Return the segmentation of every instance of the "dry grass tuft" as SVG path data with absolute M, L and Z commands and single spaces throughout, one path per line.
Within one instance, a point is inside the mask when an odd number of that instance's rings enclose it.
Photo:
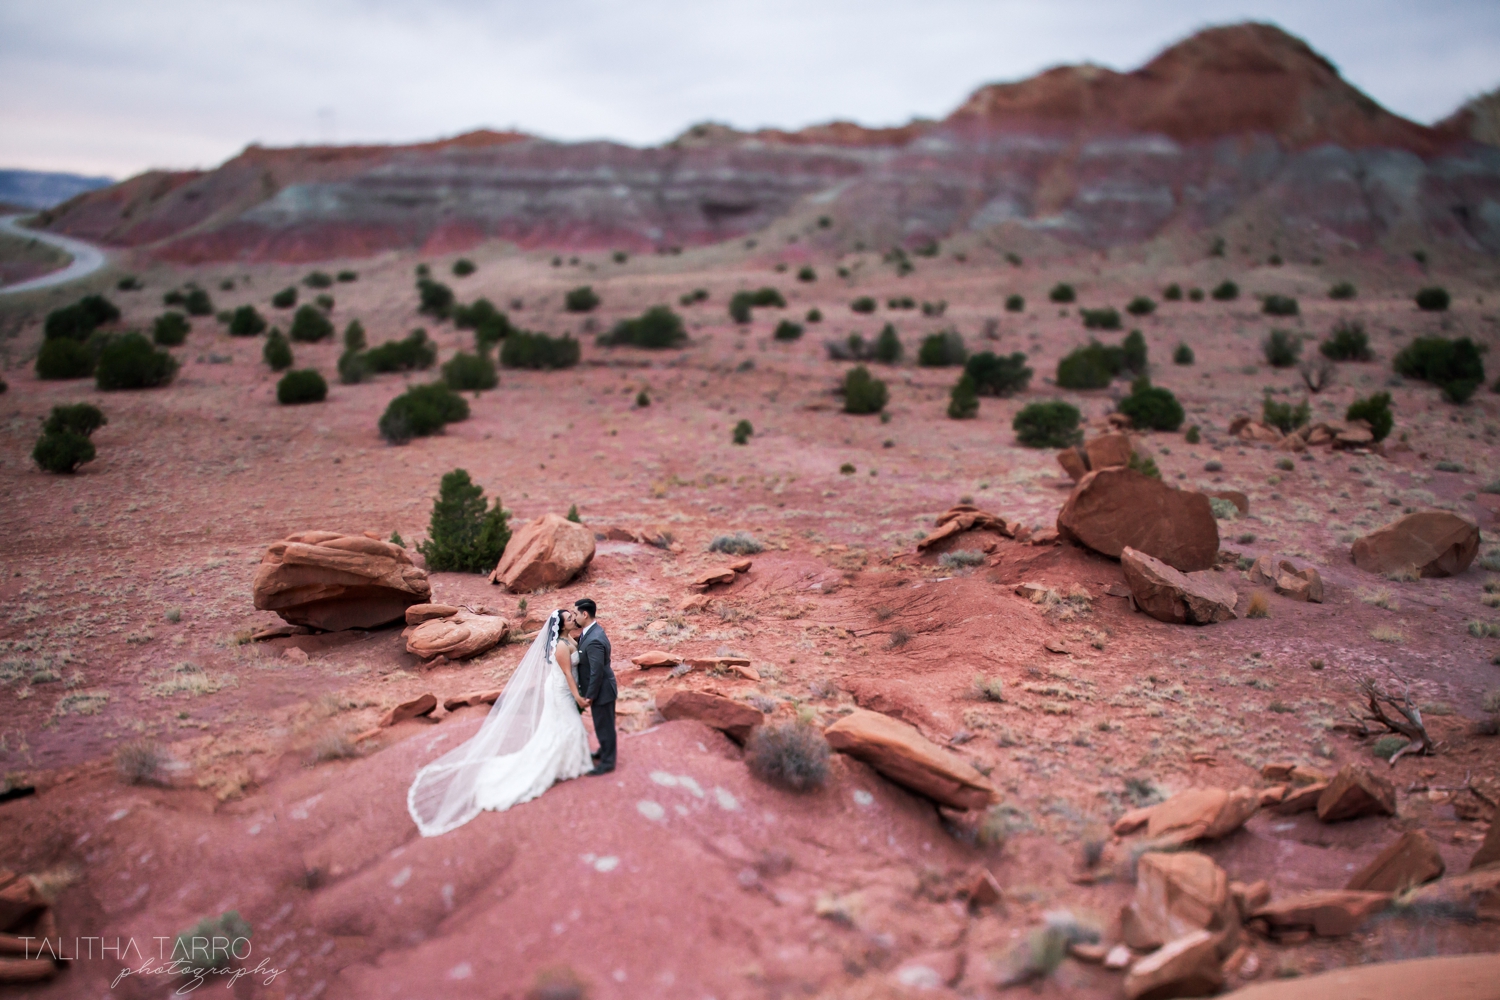
M 311 751 L 313 763 L 322 763 L 335 760 L 352 759 L 361 756 L 360 747 L 350 740 L 349 736 L 341 731 L 331 731 L 323 735 L 314 743 Z
M 1404 642 L 1404 634 L 1396 629 L 1384 626 L 1380 626 L 1372 630 L 1371 636 L 1377 641 L 1394 644 L 1400 644 Z
M 819 729 L 813 725 L 802 721 L 756 727 L 746 745 L 746 763 L 756 776 L 769 783 L 793 792 L 809 792 L 820 788 L 827 782 L 831 750 Z
M 1262 591 L 1256 591 L 1251 597 L 1246 613 L 1246 618 L 1270 618 L 1270 603 L 1266 594 Z
M 128 785 L 154 785 L 164 787 L 170 783 L 167 768 L 171 758 L 154 740 L 138 739 L 123 744 L 115 751 L 115 765 L 118 776 Z
M 978 674 L 974 677 L 972 689 L 973 696 L 980 700 L 994 702 L 1004 702 L 1004 686 L 1002 678 L 989 678 L 982 674 Z

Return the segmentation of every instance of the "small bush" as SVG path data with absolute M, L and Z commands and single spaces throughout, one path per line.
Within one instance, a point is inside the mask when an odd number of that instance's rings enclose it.
M 298 297 L 298 289 L 294 286 L 288 286 L 273 295 L 270 301 L 272 306 L 279 309 L 288 309 L 295 305 Z
M 1147 379 L 1142 378 L 1133 383 L 1131 395 L 1120 401 L 1118 410 L 1131 418 L 1133 426 L 1137 428 L 1172 432 L 1178 430 L 1186 416 L 1182 406 L 1168 389 L 1151 386 Z
M 767 307 L 786 308 L 786 302 L 783 296 L 775 287 L 764 286 L 750 293 L 752 305 L 756 307 Z
M 459 352 L 441 367 L 444 382 L 452 389 L 459 391 L 481 391 L 495 388 L 498 383 L 498 377 L 494 363 L 487 354 L 474 354 Z
M 793 792 L 809 792 L 822 787 L 828 780 L 830 749 L 821 732 L 813 725 L 801 721 L 757 726 L 747 740 L 746 761 L 752 773 L 762 780 Z
M 61 380 L 85 378 L 93 374 L 95 366 L 94 355 L 85 344 L 70 338 L 45 340 L 36 358 L 35 369 L 38 378 L 45 380 Z
M 352 270 L 340 270 L 336 276 L 336 281 L 343 283 L 351 283 L 358 280 L 358 273 Z
M 451 270 L 456 277 L 466 277 L 476 272 L 477 268 L 475 264 L 470 260 L 466 258 L 460 258 L 453 263 Z
M 170 756 L 153 740 L 142 738 L 124 743 L 115 750 L 114 761 L 117 775 L 126 785 L 145 785 L 164 786 L 169 784 L 168 767 L 171 762 Z
M 1075 349 L 1059 361 L 1055 382 L 1059 387 L 1071 389 L 1093 389 L 1106 387 L 1125 367 L 1125 354 L 1123 348 L 1106 346 L 1092 340 L 1087 346 Z
M 431 570 L 482 573 L 493 570 L 512 535 L 508 525 L 509 513 L 503 509 L 499 497 L 495 498 L 492 507 L 486 504 L 482 487 L 473 483 L 467 470 L 457 469 L 442 476 L 439 495 L 434 502 L 429 524 L 428 539 L 417 546 Z
M 469 418 L 469 407 L 467 402 L 441 382 L 413 386 L 392 400 L 379 421 L 378 428 L 383 438 L 393 444 L 403 444 L 415 437 L 428 436 L 437 433 L 448 423 L 460 421 Z
M 764 551 L 764 546 L 754 536 L 744 532 L 736 532 L 732 534 L 715 537 L 708 547 L 708 551 L 718 553 L 743 556 L 756 554 Z
M 1210 293 L 1211 297 L 1217 301 L 1233 301 L 1237 299 L 1239 295 L 1239 288 L 1235 282 L 1226 279 L 1214 288 Z
M 1357 297 L 1357 290 L 1355 285 L 1347 281 L 1341 281 L 1331 286 L 1328 291 L 1328 297 L 1333 300 L 1343 301 L 1352 300 Z
M 741 419 L 735 426 L 732 432 L 732 440 L 735 445 L 746 445 L 754 433 L 752 423 L 747 419 Z
M 1299 308 L 1298 301 L 1293 297 L 1276 294 L 1266 295 L 1262 303 L 1262 312 L 1268 315 L 1279 316 L 1295 316 L 1299 314 Z
M 340 382 L 347 385 L 359 384 L 367 380 L 371 373 L 368 356 L 356 350 L 346 350 L 339 358 L 337 365 Z
M 986 555 L 982 552 L 974 550 L 956 550 L 943 553 L 939 556 L 939 565 L 943 568 L 953 570 L 970 568 L 981 565 L 986 561 Z
M 96 456 L 95 447 L 86 435 L 71 429 L 65 429 L 55 432 L 44 432 L 35 444 L 32 455 L 39 467 L 46 471 L 61 474 L 73 474 L 80 465 L 93 460 Z
M 289 332 L 290 340 L 303 343 L 314 343 L 333 336 L 335 332 L 334 326 L 324 313 L 312 305 L 302 305 L 295 314 Z
M 131 275 L 122 276 L 117 282 L 116 287 L 118 291 L 137 291 L 143 289 L 144 285 L 137 276 Z
M 1173 362 L 1178 365 L 1189 366 L 1195 364 L 1195 354 L 1191 347 L 1184 343 L 1179 343 L 1173 354 Z
M 950 419 L 968 419 L 977 417 L 979 409 L 979 398 L 973 377 L 965 370 L 951 391 L 947 414 Z
M 159 346 L 180 346 L 192 328 L 184 313 L 175 311 L 168 311 L 157 317 L 153 325 L 152 339 Z
M 60 433 L 68 431 L 88 437 L 97 429 L 108 424 L 107 418 L 99 408 L 89 402 L 75 404 L 54 406 L 43 426 L 43 433 Z
M 910 296 L 901 296 L 897 297 L 891 297 L 887 301 L 886 307 L 891 310 L 907 310 L 916 308 L 916 302 L 914 298 Z
M 1431 286 L 1419 290 L 1414 297 L 1417 307 L 1423 311 L 1446 311 L 1450 304 L 1450 295 L 1443 287 Z
M 263 350 L 263 361 L 274 371 L 279 372 L 291 368 L 294 363 L 293 353 L 287 340 L 277 327 L 266 340 Z
M 1129 371 L 1139 376 L 1147 376 L 1149 367 L 1147 345 L 1140 330 L 1132 330 L 1124 339 L 1121 346 L 1124 369 Z
M 778 323 L 773 333 L 774 340 L 788 342 L 799 340 L 803 336 L 804 327 L 800 324 L 784 319 Z
M 649 395 L 645 389 L 641 389 L 638 393 L 633 404 L 637 408 L 643 408 L 648 407 L 652 404 Z
M 1072 285 L 1065 283 L 1057 283 L 1049 292 L 1049 298 L 1051 302 L 1059 304 L 1065 304 L 1074 302 L 1076 298 L 1075 290 Z
M 853 300 L 850 304 L 850 309 L 856 313 L 865 314 L 873 313 L 877 307 L 877 303 L 872 297 L 866 296 L 861 296 Z
M 994 702 L 1004 702 L 1004 684 L 1001 678 L 991 678 L 978 673 L 974 678 L 972 688 L 973 696 L 979 700 Z
M 1391 397 L 1388 392 L 1381 392 L 1366 398 L 1358 399 L 1348 407 L 1345 419 L 1350 421 L 1358 419 L 1369 422 L 1375 441 L 1379 442 L 1388 436 L 1394 425 L 1394 418 L 1390 409 Z
M 171 953 L 173 959 L 184 963 L 187 968 L 228 969 L 232 964 L 236 953 L 250 953 L 246 946 L 237 942 L 250 939 L 252 932 L 251 926 L 234 910 L 225 912 L 216 918 L 201 920 L 193 927 L 180 933 L 176 938 Z
M 1023 312 L 1025 308 L 1025 298 L 1019 294 L 1009 294 L 1004 301 L 1004 307 L 1006 311 L 1018 313 Z
M 875 361 L 885 364 L 897 364 L 904 354 L 904 347 L 893 324 L 887 323 L 883 327 L 874 344 L 872 356 Z
M 367 346 L 366 333 L 362 323 L 357 319 L 353 319 L 347 326 L 341 338 L 345 351 L 364 351 Z
M 437 349 L 428 339 L 425 328 L 416 328 L 406 338 L 385 342 L 370 349 L 362 355 L 365 367 L 372 372 L 386 372 L 424 370 L 431 367 L 436 361 Z
M 844 409 L 846 413 L 860 415 L 875 413 L 882 411 L 888 401 L 888 390 L 884 381 L 871 377 L 869 370 L 862 365 L 849 370 L 843 383 Z
M 960 365 L 965 362 L 967 354 L 961 335 L 957 331 L 949 330 L 931 334 L 923 339 L 918 355 L 918 364 L 925 367 L 943 367 Z
M 1373 356 L 1368 343 L 1368 338 L 1363 323 L 1358 320 L 1340 320 L 1334 327 L 1329 338 L 1322 342 L 1319 349 L 1323 356 L 1336 361 L 1369 361 Z
M 84 297 L 74 304 L 52 311 L 47 315 L 44 325 L 44 338 L 48 340 L 63 338 L 84 342 L 98 327 L 120 320 L 121 313 L 110 301 L 101 295 L 94 294 Z
M 324 289 L 332 286 L 333 280 L 327 273 L 320 271 L 313 271 L 304 277 L 303 282 L 307 287 L 317 289 Z
M 806 323 L 819 323 L 823 320 L 823 315 L 819 309 L 815 307 L 808 310 L 805 316 Z
M 331 313 L 335 306 L 335 300 L 331 295 L 325 294 L 318 294 L 314 300 L 314 304 L 325 313 Z
M 1029 404 L 1016 415 L 1012 425 L 1020 444 L 1027 447 L 1060 449 L 1077 444 L 1083 435 L 1079 429 L 1080 413 L 1076 407 L 1060 400 Z
M 797 280 L 804 282 L 814 282 L 818 279 L 815 270 L 810 266 L 802 266 L 797 273 Z
M 449 286 L 424 277 L 417 284 L 419 299 L 419 312 L 440 319 L 449 318 L 455 303 L 455 296 Z
M 1440 387 L 1445 397 L 1451 401 L 1460 403 L 1467 400 L 1476 388 L 1484 382 L 1484 368 L 1479 349 L 1468 337 L 1452 340 L 1439 337 L 1424 337 L 1415 340 L 1397 354 L 1393 361 L 1393 369 L 1402 376 L 1424 380 Z
M 1188 291 L 1188 299 L 1192 302 L 1202 302 L 1205 297 L 1203 290 L 1200 288 L 1194 287 Z
M 1122 324 L 1119 312 L 1112 307 L 1105 307 L 1096 309 L 1080 309 L 1080 313 L 1084 326 L 1089 329 L 1116 330 L 1120 329 Z
M 1302 344 L 1299 336 L 1289 331 L 1277 329 L 1273 329 L 1263 343 L 1263 351 L 1268 363 L 1277 368 L 1283 368 L 1295 365 L 1300 355 Z
M 649 309 L 637 318 L 621 319 L 601 342 L 608 346 L 632 346 L 650 349 L 665 349 L 679 347 L 687 341 L 687 334 L 681 317 L 667 306 L 659 305 Z
M 1290 402 L 1277 402 L 1268 394 L 1263 401 L 1263 409 L 1262 422 L 1278 429 L 1285 435 L 1309 422 L 1311 414 L 1309 401 L 1305 399 L 1294 407 Z
M 1162 475 L 1152 456 L 1142 457 L 1138 452 L 1132 451 L 1127 462 L 1127 468 L 1152 478 L 1160 480 Z
M 237 307 L 232 313 L 228 326 L 228 333 L 233 336 L 256 336 L 265 330 L 267 325 L 266 321 L 253 306 L 248 304 Z
M 684 294 L 679 297 L 679 304 L 685 307 L 694 305 L 700 302 L 705 301 L 709 298 L 709 293 L 706 289 L 698 288 L 690 292 Z
M 570 336 L 552 337 L 546 334 L 518 330 L 506 338 L 500 354 L 500 361 L 503 367 L 539 370 L 550 370 L 570 368 L 577 364 L 581 356 L 579 343 Z
M 318 371 L 312 368 L 287 372 L 277 383 L 277 400 L 282 405 L 296 405 L 325 401 L 327 393 L 327 383 Z
M 1183 293 L 1179 284 L 1174 282 L 1169 284 L 1162 292 L 1163 299 L 1169 301 L 1181 301 L 1183 297 Z
M 1270 607 L 1269 600 L 1264 592 L 1256 591 L 1250 598 L 1246 613 L 1246 618 L 1268 618 L 1270 614 Z
M 569 290 L 564 297 L 564 304 L 566 311 L 576 313 L 589 313 L 600 305 L 601 299 L 590 286 L 586 285 Z
M 1147 296 L 1136 296 L 1127 304 L 1126 309 L 1131 315 L 1139 317 L 1152 314 L 1156 308 L 1156 303 Z
M 179 364 L 169 352 L 157 350 L 141 333 L 130 332 L 109 341 L 100 353 L 94 372 L 98 389 L 110 391 L 158 387 L 171 383 Z
M 1033 373 L 1031 368 L 1026 365 L 1027 356 L 1020 351 L 1004 356 L 987 351 L 969 357 L 965 364 L 965 371 L 971 378 L 978 395 L 1006 398 L 1026 390 Z

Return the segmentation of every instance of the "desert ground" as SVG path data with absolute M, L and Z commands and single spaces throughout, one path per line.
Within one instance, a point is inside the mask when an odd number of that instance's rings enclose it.
M 1193 787 L 1264 788 L 1263 766 L 1294 763 L 1330 775 L 1352 761 L 1390 777 L 1398 813 L 1333 823 L 1261 809 L 1236 833 L 1197 846 L 1238 882 L 1268 881 L 1272 899 L 1344 883 L 1406 830 L 1425 831 L 1451 873 L 1462 873 L 1487 834 L 1500 740 L 1480 733 L 1500 685 L 1500 611 L 1485 601 L 1500 492 L 1500 398 L 1484 387 L 1463 407 L 1391 372 L 1391 355 L 1419 335 L 1500 341 L 1500 286 L 1491 260 L 1429 252 L 1281 246 L 1277 266 L 1253 234 L 1232 234 L 1226 257 L 1181 234 L 1112 253 L 954 241 L 903 277 L 877 253 L 821 250 L 807 218 L 744 241 L 668 255 L 526 252 L 495 242 L 460 253 L 397 253 L 317 264 L 359 275 L 332 288 L 336 326 L 358 317 L 374 344 L 425 326 L 447 360 L 473 335 L 418 313 L 413 268 L 423 262 L 465 302 L 487 296 L 520 327 L 580 337 L 583 362 L 566 371 L 501 370 L 499 388 L 471 395 L 472 417 L 403 447 L 385 444 L 375 426 L 390 398 L 435 370 L 339 385 L 337 340 L 292 347 L 331 382 L 325 403 L 280 407 L 259 338 L 231 338 L 212 316 L 194 319 L 170 387 L 102 393 L 89 381 L 39 381 L 31 371 L 46 312 L 99 290 L 124 311 L 118 327 L 148 329 L 168 290 L 196 281 L 222 311 L 248 302 L 285 329 L 269 296 L 311 271 L 310 265 L 167 265 L 123 252 L 96 279 L 0 300 L 4 433 L 0 446 L 0 765 L 8 789 L 36 789 L 0 804 L 0 866 L 48 876 L 58 925 L 80 959 L 27 997 L 159 997 L 170 977 L 117 975 L 126 962 L 88 938 L 162 939 L 232 909 L 253 927 L 254 958 L 281 973 L 231 984 L 241 998 L 991 996 L 1059 910 L 1116 943 L 1137 855 L 1110 827 L 1127 811 Z M 477 574 L 432 573 L 433 600 L 490 607 L 519 626 L 586 595 L 598 601 L 620 682 L 621 766 L 436 838 L 420 838 L 404 807 L 414 769 L 477 729 L 484 706 L 437 712 L 349 744 L 398 702 L 502 686 L 526 645 L 505 643 L 475 659 L 427 667 L 405 650 L 400 626 L 245 641 L 279 619 L 252 606 L 251 580 L 269 544 L 296 531 L 323 529 L 423 540 L 440 477 L 458 467 L 505 504 L 515 525 L 572 507 L 601 540 L 585 574 L 557 591 L 513 595 Z M 1050 385 L 1059 357 L 1089 339 L 1079 307 L 1124 304 L 1138 294 L 1158 301 L 1154 315 L 1124 318 L 1146 335 L 1153 382 L 1174 392 L 1203 437 L 1142 432 L 1136 445 L 1174 486 L 1244 492 L 1249 514 L 1220 520 L 1220 575 L 1238 592 L 1237 619 L 1201 627 L 1167 624 L 1132 610 L 1119 562 L 1068 542 L 1040 545 L 971 532 L 919 553 L 936 517 L 962 501 L 1043 532 L 1074 487 L 1051 451 L 1020 447 L 1010 422 L 1024 404 L 1058 397 L 1078 405 L 1094 435 L 1127 387 L 1071 392 Z M 772 719 L 832 723 L 856 706 L 898 717 L 979 770 L 1004 797 L 981 821 L 956 816 L 839 753 L 824 788 L 797 795 L 753 777 L 737 744 L 697 721 L 662 721 L 656 699 L 684 686 L 755 704 Z M 1344 364 L 1311 403 L 1314 420 L 1339 421 L 1354 398 L 1389 390 L 1397 423 L 1383 450 L 1285 452 L 1228 436 L 1231 419 L 1308 395 L 1296 368 L 1268 367 L 1260 345 L 1273 325 L 1307 335 L 1304 357 L 1341 317 L 1364 322 L 1376 359 Z M 1247 936 L 1225 988 L 1385 960 L 1500 950 L 1495 923 L 1397 905 L 1342 936 Z M 1479 559 L 1451 578 L 1391 580 L 1354 567 L 1349 543 L 1409 510 L 1457 511 L 1484 531 Z M 920 337 L 951 326 L 973 350 L 1024 351 L 1035 373 L 1025 393 L 983 400 L 976 420 L 945 415 L 957 369 L 916 366 Z M 1438 749 L 1388 765 L 1346 723 L 1361 679 L 1408 682 Z M 845 414 L 834 391 L 849 363 L 829 359 L 823 343 L 889 323 L 901 332 L 906 359 L 869 368 L 890 386 L 889 419 Z M 85 400 L 105 411 L 95 459 L 71 476 L 40 472 L 30 453 L 51 406 Z M 690 345 L 661 351 L 596 346 L 593 333 L 660 303 L 686 318 Z M 1044 997 L 1120 997 L 1121 973 L 1070 956 L 1017 990 Z M 699 610 L 679 611 L 695 576 L 726 561 L 709 543 L 739 531 L 761 543 L 751 568 Z M 1325 602 L 1299 603 L 1253 585 L 1245 568 L 1267 552 L 1318 569 Z M 115 752 L 148 738 L 175 761 L 166 788 L 122 781 Z M 692 658 L 745 657 L 758 675 L 635 669 L 629 660 L 652 649 Z M 771 285 L 788 300 L 739 327 L 725 311 L 734 291 Z M 1236 302 L 1162 300 L 1164 285 L 1209 289 L 1228 277 L 1243 290 Z M 563 292 L 589 283 L 603 301 L 587 318 L 563 311 Z M 1448 312 L 1419 312 L 1411 294 L 1432 283 L 1454 293 Z M 986 868 L 1003 890 L 999 903 L 977 905 L 963 893 Z M 1265 317 L 1255 295 L 1297 296 L 1299 317 Z M 798 342 L 774 341 L 775 323 L 822 311 Z M 893 296 L 947 305 L 941 317 L 886 306 Z M 671 539 L 668 547 L 607 539 L 611 528 Z M 1078 288 L 1071 306 L 1047 301 L 1059 281 Z M 1037 603 L 1015 593 L 1023 581 L 1056 591 Z M 5 276 L 35 273 L 8 245 Z M 940 557 L 987 544 L 978 566 Z M 1330 301 L 1326 289 L 1347 279 L 1358 298 Z M 1269 597 L 1268 617 L 1245 615 L 1257 590 Z M 1002 701 L 977 694 L 979 680 L 1002 682 Z M 862 294 L 881 303 L 870 316 L 848 308 Z M 755 428 L 747 445 L 730 442 L 739 419 Z M 478 265 L 471 277 L 450 274 L 458 255 Z M 1194 365 L 1171 362 L 1179 342 L 1193 347 Z M 145 287 L 116 291 L 127 272 Z

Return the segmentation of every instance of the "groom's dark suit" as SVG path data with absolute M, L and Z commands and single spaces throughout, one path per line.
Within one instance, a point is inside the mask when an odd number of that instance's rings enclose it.
M 582 696 L 590 700 L 595 733 L 600 746 L 596 767 L 603 772 L 613 770 L 616 762 L 615 704 L 617 697 L 617 682 L 611 666 L 611 644 L 601 625 L 596 620 L 585 631 L 579 640 L 579 686 Z

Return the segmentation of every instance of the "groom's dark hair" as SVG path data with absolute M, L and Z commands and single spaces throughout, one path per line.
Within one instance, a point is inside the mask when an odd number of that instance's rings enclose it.
M 597 617 L 597 606 L 593 600 L 585 598 L 576 601 L 574 607 L 580 611 L 586 613 L 589 617 L 593 618 Z

